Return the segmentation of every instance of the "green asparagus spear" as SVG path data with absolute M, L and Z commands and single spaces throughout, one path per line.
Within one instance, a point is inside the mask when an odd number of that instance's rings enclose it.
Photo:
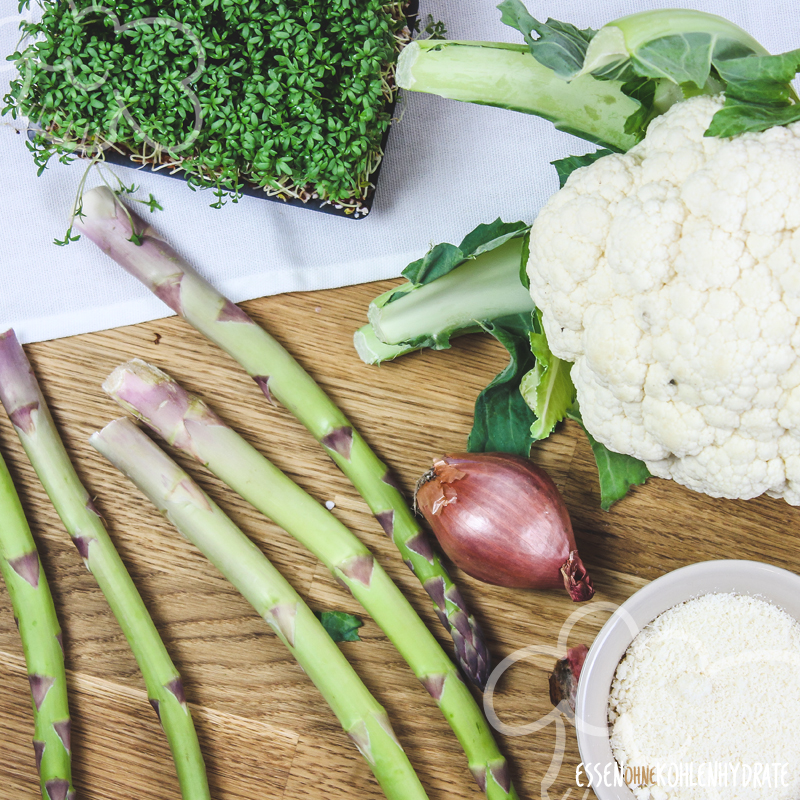
M 482 688 L 490 672 L 489 655 L 478 626 L 404 498 L 393 476 L 349 421 L 308 374 L 278 342 L 202 278 L 165 242 L 155 235 L 141 219 L 121 204 L 110 190 L 100 186 L 84 194 L 81 217 L 74 222 L 77 228 L 180 315 L 239 362 L 260 386 L 268 400 L 278 399 L 312 434 L 355 486 L 435 603 L 437 614 L 454 639 L 456 658 L 470 679 Z
M 314 614 L 290 585 L 261 552 L 185 472 L 181 469 L 128 418 L 111 423 L 90 439 L 92 445 L 133 481 L 181 533 L 198 548 L 242 594 L 273 629 L 320 691 L 368 763 L 389 800 L 426 800 L 426 794 L 392 729 L 386 712 L 369 692 Z
M 184 800 L 208 800 L 210 796 L 205 767 L 191 715 L 185 700 L 181 679 L 137 590 L 112 542 L 90 497 L 77 475 L 61 440 L 29 362 L 12 330 L 0 335 L 0 401 L 5 407 L 27 454 L 47 493 L 86 565 L 97 581 L 123 631 L 142 672 L 150 701 L 160 719 L 173 755 Z
M 339 581 L 343 582 L 390 639 L 440 707 L 467 754 L 471 771 L 492 800 L 515 798 L 506 762 L 499 750 L 486 719 L 453 664 L 406 599 L 363 544 L 346 526 L 224 423 L 200 398 L 186 391 L 167 374 L 140 360 L 134 360 L 114 370 L 102 387 L 116 401 L 179 450 L 187 452 L 229 486 L 314 553 Z
M 0 455 L 0 569 L 11 599 L 14 614 L 21 636 L 32 697 L 34 721 L 34 751 L 39 774 L 43 800 L 75 800 L 72 784 L 70 753 L 70 724 L 62 636 L 53 601 L 32 535 L 6 465 Z M 17 424 L 25 424 L 27 409 L 21 409 L 17 415 Z

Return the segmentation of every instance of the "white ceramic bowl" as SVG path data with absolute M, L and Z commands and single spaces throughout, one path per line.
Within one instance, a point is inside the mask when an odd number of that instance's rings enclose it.
M 586 765 L 599 766 L 601 770 L 608 764 L 615 768 L 609 739 L 607 718 L 610 687 L 617 666 L 636 634 L 649 623 L 671 607 L 701 595 L 714 592 L 744 594 L 758 597 L 773 603 L 800 621 L 800 576 L 786 570 L 761 562 L 740 560 L 720 560 L 697 563 L 671 572 L 655 580 L 630 597 L 612 616 L 601 630 L 590 649 L 581 672 L 576 700 L 576 724 L 578 744 L 582 762 Z M 635 800 L 634 795 L 627 787 L 608 785 L 603 782 L 592 786 L 599 800 Z

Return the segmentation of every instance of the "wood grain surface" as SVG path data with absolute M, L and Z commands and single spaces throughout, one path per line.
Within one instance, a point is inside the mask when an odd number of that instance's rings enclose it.
M 182 674 L 208 766 L 213 797 L 219 800 L 289 798 L 376 799 L 382 796 L 367 767 L 300 668 L 249 606 L 137 491 L 88 445 L 87 437 L 121 412 L 98 388 L 118 363 L 135 356 L 151 361 L 206 398 L 219 414 L 317 499 L 335 501 L 334 513 L 371 548 L 449 652 L 451 645 L 423 591 L 354 490 L 311 437 L 285 410 L 268 406 L 258 388 L 233 361 L 180 320 L 170 319 L 26 347 L 67 445 Z M 385 282 L 320 292 L 290 294 L 248 302 L 243 307 L 289 348 L 351 418 L 409 491 L 436 455 L 464 450 L 476 394 L 505 363 L 505 352 L 487 337 L 465 337 L 444 353 L 417 353 L 379 368 L 362 365 L 351 345 L 352 332 L 363 322 L 368 301 L 393 283 Z M 131 653 L 103 598 L 45 496 L 5 416 L 0 413 L 0 445 L 19 490 L 51 582 L 64 632 L 72 711 L 75 785 L 82 800 L 179 800 L 180 795 L 166 744 Z M 608 512 L 600 511 L 596 472 L 587 441 L 571 422 L 533 451 L 532 458 L 549 471 L 567 500 L 581 554 L 597 586 L 596 601 L 621 602 L 652 579 L 683 565 L 714 558 L 753 558 L 797 570 L 797 510 L 778 500 L 730 501 L 711 499 L 654 478 Z M 363 617 L 362 641 L 340 645 L 368 686 L 387 710 L 432 800 L 481 797 L 455 738 L 433 702 L 376 625 L 308 552 L 196 465 L 182 463 L 260 547 L 315 609 L 342 609 Z M 453 571 L 484 631 L 496 663 L 515 650 L 530 645 L 554 646 L 575 607 L 565 593 L 507 590 L 485 585 Z M 33 729 L 24 661 L 7 594 L 0 589 L 0 799 L 33 800 L 39 796 L 31 739 Z M 558 732 L 551 724 L 536 734 L 499 738 L 522 798 L 582 797 L 574 782 L 579 756 L 573 729 L 567 724 L 563 763 L 548 776 Z M 553 656 L 536 656 L 516 664 L 503 676 L 495 696 L 497 716 L 508 724 L 523 725 L 550 712 L 547 684 Z M 599 610 L 574 624 L 569 643 L 590 642 L 609 614 Z

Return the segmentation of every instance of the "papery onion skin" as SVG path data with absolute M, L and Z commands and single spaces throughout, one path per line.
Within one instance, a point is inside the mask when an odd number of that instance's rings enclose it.
M 490 584 L 516 588 L 557 589 L 565 587 L 576 602 L 590 599 L 593 594 L 591 581 L 578 555 L 569 515 L 557 488 L 547 473 L 523 457 L 500 453 L 466 453 L 448 455 L 434 462 L 433 468 L 419 481 L 416 496 L 417 506 L 430 525 L 442 548 L 451 560 L 468 574 Z

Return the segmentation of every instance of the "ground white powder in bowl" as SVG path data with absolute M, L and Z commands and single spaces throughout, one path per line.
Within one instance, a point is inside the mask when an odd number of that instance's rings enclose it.
M 798 800 L 800 796 L 800 623 L 784 611 L 762 599 L 736 594 L 707 594 L 671 608 L 645 627 L 634 639 L 617 668 L 612 682 L 609 703 L 611 749 L 623 772 L 656 779 L 646 786 L 630 786 L 637 798 L 659 800 Z

